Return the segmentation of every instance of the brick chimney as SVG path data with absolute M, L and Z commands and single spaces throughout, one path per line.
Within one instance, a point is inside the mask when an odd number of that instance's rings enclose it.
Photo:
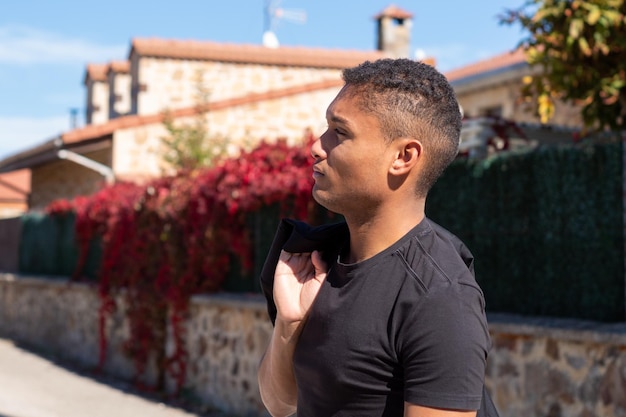
M 408 58 L 410 55 L 410 33 L 413 15 L 410 13 L 394 5 L 390 5 L 374 17 L 377 22 L 377 49 L 387 53 L 390 57 L 397 58 Z

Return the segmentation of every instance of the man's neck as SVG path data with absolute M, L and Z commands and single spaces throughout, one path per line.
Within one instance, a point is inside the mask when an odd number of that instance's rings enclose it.
M 424 201 L 422 200 L 414 204 L 401 207 L 394 207 L 390 210 L 379 210 L 375 213 L 368 216 L 357 215 L 353 216 L 344 214 L 350 233 L 350 251 L 345 261 L 349 263 L 361 262 L 372 257 L 393 245 L 424 219 Z

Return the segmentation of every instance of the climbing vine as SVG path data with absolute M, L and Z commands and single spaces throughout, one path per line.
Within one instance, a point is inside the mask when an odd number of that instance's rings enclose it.
M 60 200 L 51 204 L 46 210 L 52 217 L 74 212 L 76 219 L 75 231 L 80 253 L 73 279 L 80 279 L 93 239 L 100 239 L 102 247 L 101 265 L 97 279 L 101 304 L 99 311 L 100 366 L 105 365 L 107 342 L 105 327 L 107 319 L 117 307 L 116 300 L 123 298 L 131 335 L 122 347 L 135 364 L 136 383 L 141 386 L 152 363 L 158 371 L 155 389 L 163 389 L 166 376 L 172 376 L 180 390 L 184 385 L 187 358 L 184 323 L 190 297 L 195 294 L 218 291 L 225 278 L 234 257 L 244 269 L 251 267 L 252 251 L 250 235 L 246 223 L 247 216 L 268 205 L 279 204 L 284 215 L 308 220 L 313 213 L 311 165 L 312 161 L 308 149 L 314 137 L 308 133 L 305 146 L 291 147 L 284 142 L 261 143 L 258 147 L 235 158 L 223 160 L 213 167 L 180 172 L 176 175 L 157 179 L 143 185 L 121 182 L 103 188 L 95 194 L 70 201 Z M 168 323 L 173 334 L 174 348 L 171 354 L 165 351 Z

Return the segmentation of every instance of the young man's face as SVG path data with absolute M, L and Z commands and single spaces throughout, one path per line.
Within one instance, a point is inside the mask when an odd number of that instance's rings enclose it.
M 315 161 L 313 172 L 314 181 L 313 196 L 317 202 L 332 211 L 345 215 L 365 214 L 379 205 L 385 199 L 385 193 L 389 191 L 388 170 L 393 159 L 393 150 L 386 142 L 380 130 L 380 124 L 373 113 L 366 112 L 358 105 L 358 96 L 349 94 L 349 87 L 344 87 L 327 109 L 326 115 L 328 126 L 327 130 L 313 145 L 311 151 Z

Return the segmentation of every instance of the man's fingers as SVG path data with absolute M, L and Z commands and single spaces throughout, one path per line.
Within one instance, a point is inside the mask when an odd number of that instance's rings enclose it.
M 328 268 L 327 264 L 323 261 L 321 253 L 318 251 L 313 251 L 311 254 L 311 260 L 316 272 L 325 273 L 327 272 Z
M 278 264 L 276 269 L 276 273 L 281 274 L 291 274 L 299 281 L 305 281 L 313 276 L 315 272 L 315 270 L 311 260 L 311 253 L 290 253 L 282 250 L 280 255 Z
M 279 261 L 280 260 L 287 262 L 290 258 L 291 259 L 293 255 L 292 253 L 281 250 L 279 257 Z

